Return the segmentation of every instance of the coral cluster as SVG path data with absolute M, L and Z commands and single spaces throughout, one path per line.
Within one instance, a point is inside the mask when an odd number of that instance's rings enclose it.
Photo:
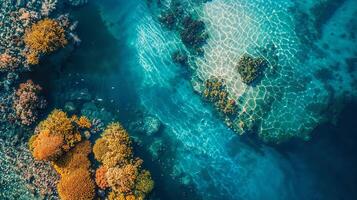
M 19 118 L 23 125 L 28 125 L 33 122 L 37 114 L 35 110 L 31 113 L 31 109 L 37 107 L 41 106 L 32 100 L 29 95 L 26 101 L 24 94 L 16 97 L 15 89 L 18 83 L 19 73 L 30 70 L 29 63 L 38 63 L 38 55 L 50 52 L 64 45 L 68 42 L 66 38 L 70 38 L 74 39 L 76 36 L 73 32 L 76 26 L 70 25 L 68 14 L 63 14 L 64 10 L 63 4 L 67 3 L 67 0 L 60 1 L 56 0 L 26 1 L 22 1 L 2 0 L 0 8 L 0 87 L 1 92 L 0 97 L 2 100 L 0 103 L 1 114 L 0 119 L 0 129 L 11 129 L 13 125 L 7 122 L 13 123 L 14 119 Z M 35 86 L 33 92 L 39 91 L 38 86 Z M 28 95 L 32 94 L 29 91 Z M 26 85 L 30 85 L 28 82 Z M 24 103 L 27 103 L 26 107 Z M 29 104 L 36 103 L 33 105 Z M 20 101 L 25 100 L 25 102 Z
M 244 54 L 240 59 L 236 67 L 241 77 L 243 83 L 248 84 L 250 84 L 257 80 L 261 74 L 263 70 L 267 65 L 268 64 L 266 60 L 265 59 L 260 57 L 256 58 L 253 57 L 246 54 Z
M 205 89 L 203 93 L 204 97 L 209 101 L 214 103 L 217 109 L 221 112 L 227 115 L 231 115 L 233 114 L 237 111 L 236 104 L 234 99 L 230 99 L 227 90 L 226 92 L 224 81 L 217 78 L 213 78 L 205 81 Z
M 188 16 L 183 19 L 182 24 L 182 29 L 180 32 L 181 39 L 184 44 L 189 48 L 193 49 L 195 52 L 200 54 L 203 53 L 202 47 L 205 43 L 208 38 L 208 34 L 205 31 L 205 26 L 204 22 L 196 19 L 194 19 L 190 16 Z
M 80 143 L 65 155 L 53 162 L 53 165 L 56 170 L 61 176 L 61 178 L 57 186 L 58 191 L 59 195 L 62 200 L 81 199 L 94 199 L 95 193 L 95 186 L 94 182 L 91 177 L 90 168 L 90 161 L 88 156 L 91 151 L 91 146 L 90 142 L 86 140 Z
M 30 64 L 38 64 L 40 55 L 52 52 L 56 50 L 61 47 L 63 47 L 68 43 L 65 35 L 65 31 L 58 21 L 51 19 L 47 18 L 42 20 L 41 20 L 34 24 L 28 29 L 26 31 L 24 36 L 24 40 L 25 44 L 28 49 L 26 53 L 27 62 Z
M 0 25 L 2 28 L 0 32 L 0 71 L 25 71 L 29 69 L 26 60 L 30 59 L 34 64 L 37 59 L 36 52 L 29 52 L 29 47 L 33 47 L 33 43 L 40 42 L 45 45 L 44 40 L 51 41 L 51 46 L 60 46 L 56 43 L 64 44 L 63 35 L 70 35 L 70 31 L 68 21 L 68 16 L 61 14 L 61 12 L 52 12 L 60 7 L 63 1 L 52 0 L 34 1 L 19 1 L 16 3 L 10 0 L 3 0 L 0 12 Z M 29 40 L 33 41 L 31 45 L 24 44 L 30 42 Z M 47 22 L 56 22 L 54 25 Z M 37 31 L 30 34 L 35 28 Z M 55 27 L 55 29 L 48 29 L 51 27 Z M 57 30 L 62 30 L 62 34 Z M 51 13 L 55 13 L 55 15 L 50 15 Z M 61 41 L 57 39 L 61 37 Z M 54 31 L 57 33 L 54 35 Z M 41 27 L 42 29 L 42 35 L 41 32 Z
M 90 127 L 90 123 L 88 119 L 83 118 L 84 121 L 86 121 L 86 127 L 79 123 L 78 117 L 74 116 L 69 118 L 66 113 L 60 110 L 55 109 L 51 114 L 36 127 L 35 134 L 31 138 L 29 144 L 35 158 L 39 160 L 43 160 L 52 161 L 57 159 L 65 152 L 67 152 L 83 139 L 82 138 L 81 134 L 88 130 Z
M 32 138 L 31 140 L 36 148 L 29 151 L 24 142 L 31 128 L 25 127 L 34 123 L 40 115 L 39 110 L 44 107 L 45 101 L 40 95 L 41 87 L 33 83 L 19 78 L 21 73 L 30 70 L 29 63 L 34 64 L 38 62 L 38 57 L 64 46 L 70 36 L 73 40 L 76 35 L 72 32 L 76 26 L 70 26 L 68 14 L 63 14 L 68 7 L 62 5 L 71 3 L 67 0 L 21 0 L 17 1 L 9 0 L 2 0 L 0 8 L 0 110 L 0 153 L 0 171 L 2 175 L 0 179 L 0 199 L 59 199 L 56 190 L 56 184 L 59 178 L 56 172 L 51 169 L 49 163 L 32 157 L 31 153 L 40 159 L 52 159 L 58 155 L 66 145 L 67 139 L 53 134 L 48 129 L 35 133 L 40 139 Z M 87 125 L 85 121 L 81 120 L 78 127 Z M 27 57 L 32 62 L 27 63 Z M 20 87 L 16 88 L 21 81 Z M 8 141 L 14 142 L 9 145 Z
M 174 63 L 175 63 L 179 64 L 183 66 L 187 66 L 188 64 L 188 56 L 185 54 L 179 51 L 175 51 L 175 53 L 174 51 L 171 57 Z
M 34 84 L 31 80 L 28 80 L 28 81 L 19 85 L 19 87 L 16 92 L 14 101 L 13 106 L 15 110 L 17 118 L 19 119 L 22 124 L 26 125 L 30 125 L 37 120 L 38 116 L 38 112 L 39 110 L 44 108 L 46 104 L 45 100 L 40 96 L 40 93 L 42 89 L 39 85 Z
M 105 189 L 109 187 L 109 185 L 107 181 L 106 175 L 107 171 L 107 168 L 104 166 L 99 167 L 96 171 L 95 178 L 95 179 L 97 186 L 101 189 Z
M 57 186 L 59 196 L 62 200 L 79 199 L 94 199 L 95 193 L 95 184 L 91 177 L 90 168 L 91 163 L 88 157 L 91 152 L 91 143 L 87 140 L 82 140 L 85 131 L 88 131 L 91 127 L 91 123 L 86 117 L 82 116 L 79 118 L 76 116 L 68 117 L 66 113 L 60 110 L 54 110 L 49 116 L 36 127 L 35 134 L 30 138 L 29 145 L 30 149 L 34 158 L 38 160 L 51 161 L 53 168 L 60 174 L 61 178 Z
M 103 164 L 100 168 L 97 169 L 96 176 L 96 182 L 99 188 L 105 189 L 109 187 L 111 190 L 108 196 L 109 199 L 144 199 L 147 194 L 153 189 L 154 183 L 151 178 L 150 172 L 146 170 L 143 170 L 141 166 L 143 162 L 140 158 L 134 158 L 131 145 L 131 141 L 127 132 L 119 123 L 111 123 L 105 130 L 101 138 L 97 140 L 93 148 L 95 158 Z
M 178 1 L 171 1 L 171 2 L 167 9 L 161 12 L 158 18 L 162 25 L 169 29 L 169 30 L 173 30 L 177 31 L 183 43 L 188 49 L 192 50 L 195 54 L 202 55 L 203 51 L 202 47 L 206 42 L 208 35 L 206 31 L 205 23 L 204 22 L 193 17 L 193 15 L 187 12 L 184 8 L 183 4 Z

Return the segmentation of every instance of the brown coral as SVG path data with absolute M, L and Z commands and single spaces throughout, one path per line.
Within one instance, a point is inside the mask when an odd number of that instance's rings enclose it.
M 16 115 L 22 124 L 26 125 L 30 125 L 35 121 L 37 120 L 38 114 L 39 109 L 43 109 L 44 108 L 46 104 L 44 99 L 40 96 L 40 93 L 42 89 L 39 85 L 34 84 L 31 80 L 29 80 L 25 83 L 20 84 L 18 90 L 16 91 L 13 106 L 16 112 Z
M 65 31 L 58 21 L 51 19 L 47 18 L 39 21 L 30 28 L 26 30 L 24 37 L 25 44 L 28 49 L 27 58 L 29 64 L 38 64 L 38 59 L 39 55 L 52 52 L 56 50 L 61 47 L 64 47 L 68 42 L 65 36 Z
M 211 78 L 205 81 L 205 89 L 203 92 L 203 96 L 209 101 L 215 104 L 216 108 L 222 113 L 226 115 L 232 115 L 236 114 L 237 108 L 235 100 L 228 97 L 229 95 L 226 88 L 224 81 L 217 78 Z
M 65 176 L 63 176 L 57 186 L 58 191 L 59 195 L 62 200 L 90 200 L 94 199 L 95 193 L 95 188 L 94 181 L 91 179 L 89 171 L 85 169 L 81 168 L 78 169 Z
M 105 166 L 102 166 L 100 167 L 96 170 L 95 179 L 97 186 L 101 189 L 105 189 L 109 187 L 106 177 L 107 169 Z

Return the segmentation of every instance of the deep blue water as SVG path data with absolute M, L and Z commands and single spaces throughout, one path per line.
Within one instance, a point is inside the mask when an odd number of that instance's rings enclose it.
M 53 67 L 50 59 L 44 62 L 43 67 L 35 71 L 39 82 L 48 83 L 46 89 L 54 107 L 63 107 L 66 102 L 65 93 L 72 88 L 87 88 L 98 106 L 106 109 L 126 126 L 136 139 L 136 153 L 144 159 L 146 168 L 151 169 L 156 185 L 151 198 L 158 199 L 290 199 L 357 199 L 357 166 L 356 151 L 357 133 L 355 127 L 357 106 L 355 100 L 342 101 L 344 107 L 337 117 L 335 124 L 328 122 L 318 124 L 312 132 L 312 138 L 308 142 L 297 139 L 278 145 L 267 145 L 254 136 L 239 136 L 225 125 L 212 107 L 195 92 L 188 77 L 179 66 L 174 65 L 170 60 L 170 48 L 174 49 L 179 45 L 175 43 L 176 36 L 161 29 L 159 24 L 152 23 L 153 14 L 142 1 L 105 0 L 94 3 L 75 11 L 75 16 L 79 20 L 78 33 L 82 40 L 82 44 L 74 50 L 68 59 L 62 62 L 56 73 L 49 73 L 45 70 Z M 143 115 L 151 115 L 157 117 L 163 124 L 159 132 L 152 136 L 137 132 L 131 123 L 142 119 Z M 156 143 L 162 143 L 159 158 L 155 158 L 150 148 Z M 44 79 L 45 72 L 48 80 Z

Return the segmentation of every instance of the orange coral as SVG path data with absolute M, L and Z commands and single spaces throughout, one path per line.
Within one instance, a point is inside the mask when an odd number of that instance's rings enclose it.
M 85 169 L 81 168 L 78 169 L 65 176 L 63 176 L 57 186 L 58 192 L 61 199 L 62 200 L 90 200 L 94 199 L 95 193 L 95 188 L 94 181 L 91 179 L 89 171 Z
M 59 195 L 62 200 L 71 199 L 78 199 L 89 200 L 94 198 L 95 192 L 95 187 L 94 182 L 91 178 L 89 170 L 90 166 L 90 161 L 88 156 L 91 151 L 91 146 L 90 142 L 86 140 L 78 144 L 72 149 L 59 159 L 53 162 L 53 166 L 57 172 L 61 175 L 61 179 L 57 186 Z
M 88 124 L 80 128 L 77 122 L 80 121 L 76 116 L 69 118 L 65 112 L 55 109 L 49 116 L 36 127 L 35 135 L 30 138 L 29 147 L 32 152 L 34 157 L 40 160 L 50 160 L 54 169 L 61 175 L 61 179 L 57 186 L 59 195 L 62 200 L 70 200 L 75 199 L 82 200 L 93 199 L 95 195 L 95 185 L 94 180 L 91 179 L 90 168 L 91 163 L 88 157 L 92 150 L 90 142 L 87 140 L 82 141 L 81 135 L 80 131 L 87 131 L 89 130 L 84 130 Z
M 91 124 L 90 120 L 86 117 L 85 116 L 81 116 L 78 121 L 77 123 L 80 128 L 87 128 L 87 129 L 91 128 Z
M 99 167 L 96 171 L 95 178 L 95 179 L 97 186 L 102 189 L 105 189 L 109 187 L 106 177 L 107 168 L 104 166 Z
M 90 142 L 86 140 L 80 143 L 73 148 L 73 149 L 57 160 L 53 162 L 53 166 L 56 171 L 62 176 L 68 175 L 69 174 L 77 169 L 81 168 L 84 169 L 89 170 L 90 166 L 90 161 L 88 158 L 88 156 L 91 151 L 91 146 Z
M 62 148 L 63 143 L 63 139 L 61 136 L 55 135 L 51 135 L 49 130 L 43 130 L 32 143 L 31 145 L 33 149 L 33 156 L 38 160 L 54 160 L 58 158 L 63 152 L 61 146 Z
M 30 28 L 25 31 L 24 40 L 26 47 L 30 50 L 27 54 L 28 64 L 38 64 L 38 58 L 40 54 L 49 53 L 54 51 L 61 47 L 64 47 L 68 42 L 65 36 L 65 30 L 61 27 L 60 23 L 55 20 L 51 19 L 44 19 L 34 24 L 31 28 Z

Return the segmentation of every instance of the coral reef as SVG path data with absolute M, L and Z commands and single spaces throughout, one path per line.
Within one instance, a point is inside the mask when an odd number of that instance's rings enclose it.
M 45 131 L 49 131 L 49 136 L 57 136 L 63 138 L 63 144 L 61 148 L 63 152 L 69 151 L 69 150 L 82 140 L 81 132 L 83 135 L 85 131 L 89 131 L 89 128 L 81 127 L 82 126 L 79 121 L 76 117 L 69 118 L 66 113 L 60 110 L 56 109 L 49 114 L 49 116 L 38 125 L 35 130 L 34 140 L 31 140 L 30 146 L 32 147 L 34 152 L 37 150 L 35 149 L 40 147 L 38 146 L 34 146 L 37 140 L 41 140 L 40 136 L 41 132 Z M 90 127 L 90 122 L 89 124 L 86 125 Z M 52 152 L 57 153 L 58 151 Z M 84 119 L 88 120 L 85 117 Z M 52 137 L 46 138 L 48 139 Z
M 40 95 L 40 93 L 42 89 L 39 85 L 34 84 L 31 80 L 29 80 L 25 83 L 23 83 L 19 85 L 19 87 L 16 92 L 14 101 L 13 105 L 16 113 L 17 118 L 19 119 L 22 124 L 26 125 L 30 125 L 37 120 L 38 116 L 38 111 L 46 106 L 46 102 L 45 101 Z
M 205 29 L 205 23 L 202 21 L 197 19 L 190 13 L 185 9 L 183 3 L 176 1 L 171 1 L 168 8 L 164 9 L 158 17 L 159 22 L 164 26 L 170 30 L 177 31 L 183 43 L 188 49 L 192 50 L 195 54 L 202 55 L 203 51 L 202 47 L 206 42 L 208 35 Z
M 52 163 L 55 169 L 61 176 L 65 176 L 69 174 L 77 169 L 82 168 L 88 170 L 89 170 L 90 166 L 90 162 L 88 158 L 88 156 L 91 151 L 91 146 L 89 141 L 85 140 L 77 145 L 70 151 Z
M 75 26 L 70 26 L 69 18 L 69 14 L 63 15 L 67 8 L 62 5 L 67 1 L 58 0 L 24 1 L 2 0 L 0 8 L 0 106 L 0 138 L 1 143 L 0 152 L 0 172 L 2 175 L 0 179 L 0 199 L 58 199 L 58 195 L 56 189 L 56 184 L 59 178 L 58 174 L 51 168 L 48 162 L 40 161 L 36 159 L 44 160 L 50 159 L 60 152 L 58 147 L 64 142 L 62 137 L 54 136 L 47 130 L 42 130 L 36 133 L 37 137 L 32 137 L 31 142 L 32 150 L 28 150 L 26 142 L 28 133 L 31 131 L 29 125 L 33 124 L 39 117 L 39 110 L 43 108 L 45 104 L 44 100 L 40 95 L 41 87 L 30 81 L 23 80 L 20 73 L 29 71 L 31 69 L 27 62 L 26 55 L 32 63 L 36 63 L 40 55 L 30 54 L 30 47 L 34 49 L 34 41 L 42 41 L 46 40 L 50 43 L 41 43 L 41 45 L 47 45 L 47 51 L 54 50 L 56 46 L 55 39 L 50 37 L 57 36 L 74 39 L 71 35 L 77 36 L 73 33 Z M 56 29 L 42 29 L 42 35 L 30 35 L 31 30 L 42 22 L 47 20 L 54 21 L 62 30 L 61 34 L 54 35 L 50 33 Z M 45 52 L 36 52 L 41 55 Z M 59 41 L 64 45 L 64 40 Z M 32 153 L 36 158 L 32 157 Z M 28 33 L 27 37 L 24 36 Z
M 251 84 L 258 79 L 260 75 L 261 76 L 263 70 L 267 65 L 268 64 L 266 60 L 264 58 L 258 57 L 260 58 L 255 58 L 249 55 L 245 54 L 239 59 L 237 66 L 236 65 L 237 70 L 241 77 L 243 83 L 247 84 Z
M 33 47 L 33 45 L 25 45 L 26 41 L 32 40 L 34 43 L 48 39 L 63 44 L 64 35 L 71 35 L 76 36 L 69 27 L 69 21 L 68 16 L 62 14 L 62 11 L 56 9 L 62 7 L 63 1 L 54 0 L 32 1 L 19 1 L 16 3 L 10 0 L 3 0 L 0 12 L 0 24 L 2 28 L 0 32 L 0 71 L 25 71 L 29 70 L 26 60 L 26 56 L 31 62 L 29 63 L 36 63 L 38 56 L 36 54 L 44 52 L 29 52 L 26 46 Z M 40 36 L 41 30 L 38 25 L 44 25 L 46 24 L 51 26 L 42 26 L 42 30 L 44 29 L 48 31 L 46 35 L 42 34 L 43 38 L 37 37 L 30 38 L 30 36 Z M 29 34 L 36 26 L 38 31 L 35 34 Z M 56 22 L 58 24 L 50 23 L 43 23 L 49 20 Z M 49 46 L 57 46 L 59 45 L 54 43 Z M 50 39 L 51 35 L 56 37 Z M 50 27 L 55 29 L 47 29 Z M 62 32 L 57 31 L 62 29 Z M 46 43 L 42 43 L 43 46 Z
M 107 143 L 108 151 L 104 153 L 102 157 L 102 161 L 105 166 L 109 167 L 113 167 L 117 165 L 125 164 L 132 155 L 132 151 L 131 142 L 129 136 L 129 135 L 123 127 L 118 123 L 114 123 L 109 125 L 108 125 L 104 132 L 103 133 L 103 137 L 101 138 L 105 139 L 106 143 Z M 95 155 L 95 157 L 100 157 L 97 155 Z M 95 146 L 98 145 L 96 142 Z
M 188 66 L 188 56 L 185 54 L 179 51 L 175 51 L 172 55 L 171 57 L 172 57 L 173 62 L 179 64 L 183 66 Z
M 201 54 L 203 53 L 203 49 L 201 48 L 208 38 L 208 34 L 205 31 L 205 26 L 204 22 L 193 18 L 194 17 L 188 16 L 183 19 L 182 24 L 182 29 L 180 32 L 181 39 L 184 44 L 189 48 L 193 49 L 196 53 Z
M 131 142 L 128 134 L 124 128 L 118 123 L 113 123 L 107 126 L 100 139 L 98 139 L 94 146 L 95 151 L 94 152 L 95 156 L 103 165 L 97 170 L 99 178 L 97 182 L 99 187 L 104 188 L 108 186 L 111 190 L 110 194 L 108 196 L 109 199 L 144 199 L 145 197 L 153 188 L 154 183 L 151 178 L 150 172 L 140 169 L 143 162 L 140 158 L 134 158 L 131 146 Z M 105 180 L 103 180 L 103 172 L 105 169 Z
M 39 161 L 32 158 L 31 153 L 28 149 L 26 144 L 24 143 L 17 144 L 13 142 L 18 140 L 16 136 L 10 140 L 4 140 L 0 139 L 0 174 L 1 172 L 0 182 L 2 186 L 0 189 L 0 199 L 15 199 L 17 195 L 21 195 L 20 199 L 33 199 L 37 196 L 43 199 L 57 199 L 58 193 L 57 195 L 56 185 L 59 179 L 58 175 L 47 162 Z
M 58 21 L 51 19 L 48 18 L 41 20 L 34 24 L 28 29 L 25 32 L 24 38 L 24 42 L 29 51 L 26 52 L 27 62 L 30 64 L 38 64 L 40 55 L 50 53 L 56 50 L 61 47 L 64 47 L 68 42 L 65 35 L 65 31 Z
M 217 109 L 224 114 L 229 115 L 233 115 L 237 111 L 236 104 L 234 99 L 230 99 L 225 87 L 224 80 L 220 80 L 217 78 L 213 78 L 205 81 L 205 89 L 203 95 L 208 101 L 213 102 Z
M 49 116 L 36 127 L 35 133 L 31 138 L 29 142 L 30 149 L 34 158 L 38 160 L 50 161 L 53 167 L 61 177 L 60 181 L 57 185 L 58 192 L 61 199 L 93 199 L 95 195 L 95 184 L 91 177 L 90 167 L 91 163 L 88 157 L 92 150 L 90 142 L 87 140 L 82 140 L 82 133 L 92 126 L 87 118 L 74 116 L 70 118 L 62 111 L 58 110 L 54 110 Z

